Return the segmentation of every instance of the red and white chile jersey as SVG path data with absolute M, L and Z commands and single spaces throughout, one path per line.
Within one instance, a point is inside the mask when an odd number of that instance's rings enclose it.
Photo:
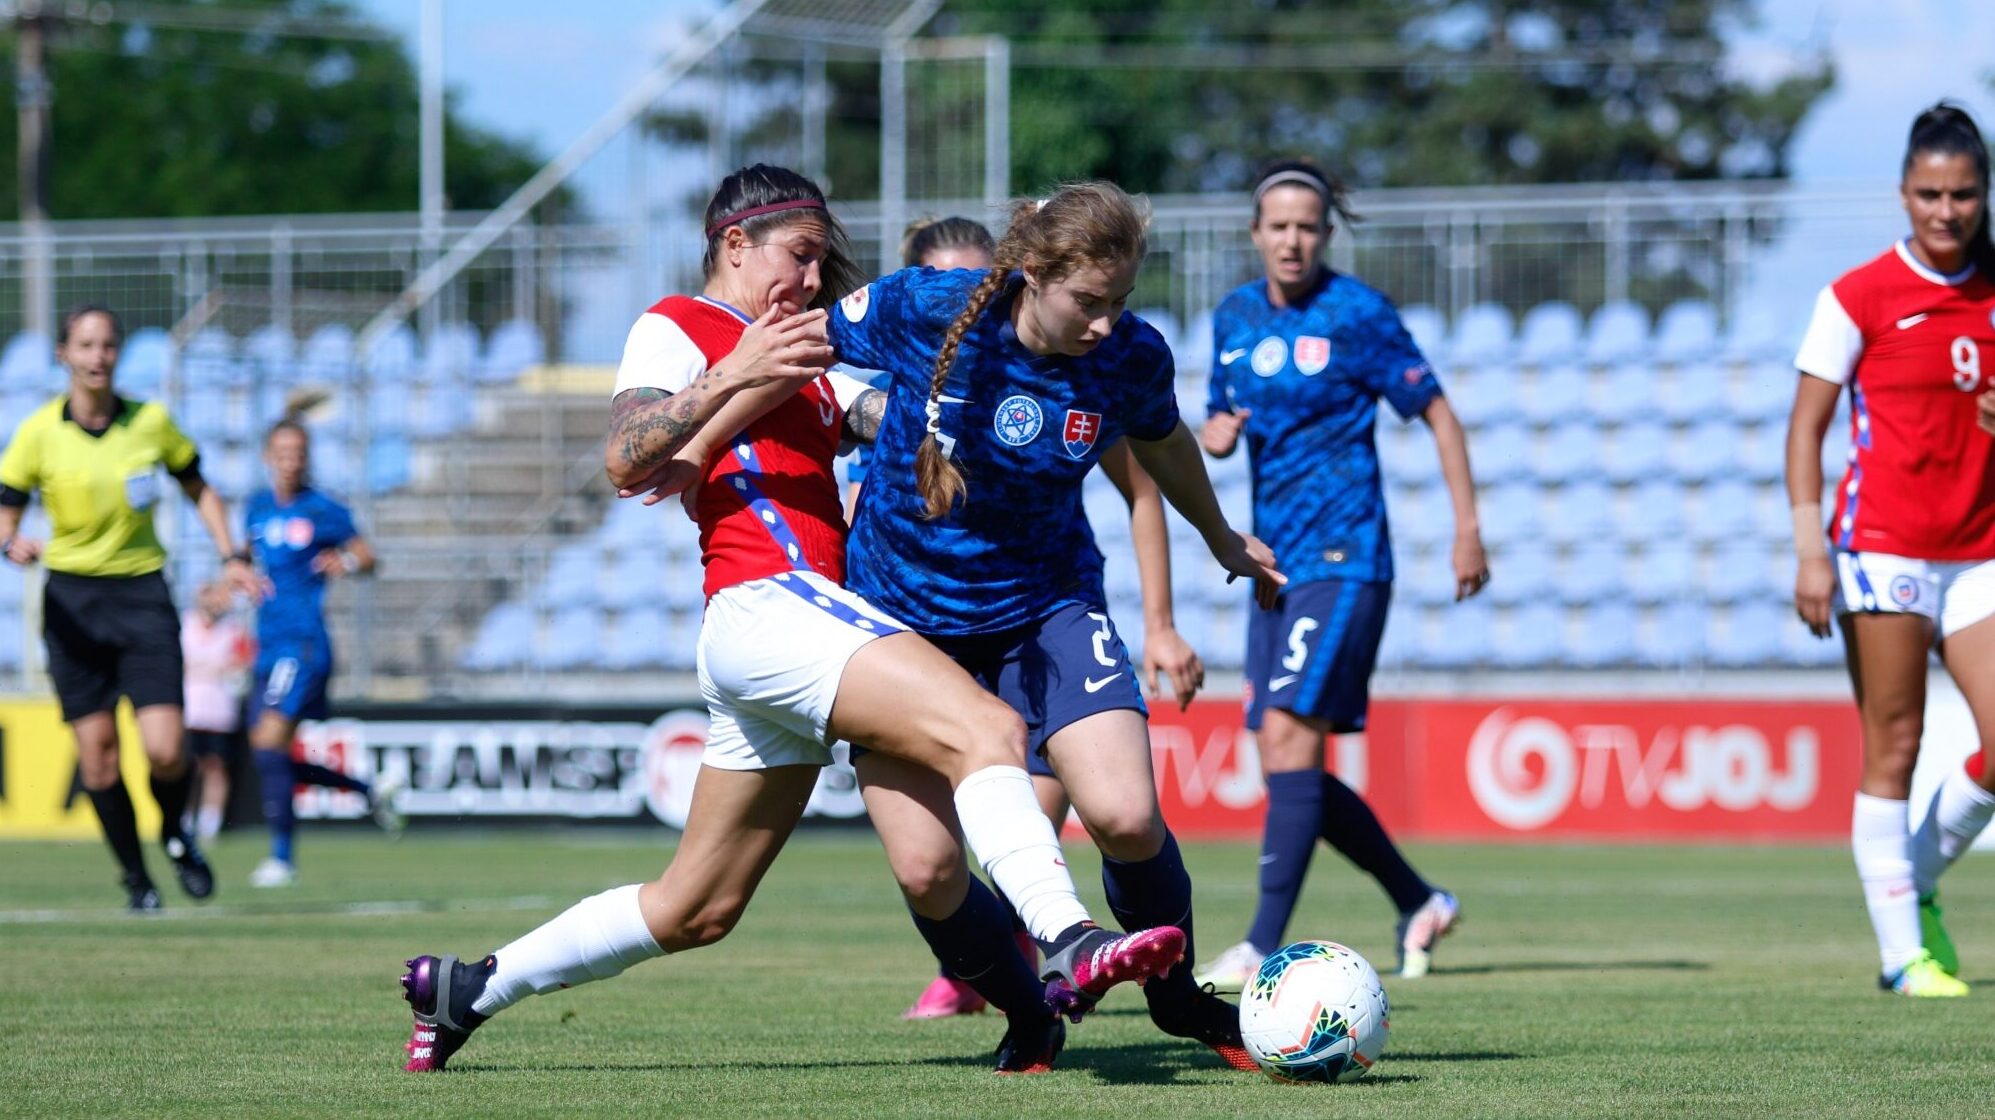
M 844 412 L 868 386 L 842 373 L 828 371 L 749 426 L 709 460 L 692 512 L 700 532 L 707 597 L 733 585 L 792 571 L 813 571 L 842 585 L 846 531 L 833 463 L 839 447 Z M 639 318 L 628 335 L 613 393 L 648 387 L 676 394 L 733 351 L 750 320 L 736 309 L 711 299 L 673 296 L 660 301 Z
M 1921 264 L 1904 242 L 1846 274 L 1821 292 L 1795 363 L 1802 373 L 1851 387 L 1851 454 L 1827 532 L 1836 547 L 1856 552 L 1880 552 L 1927 560 L 1962 561 L 1995 559 L 1995 441 L 1976 427 L 1976 397 L 1991 386 L 1995 357 L 1995 278 L 1977 275 L 1972 267 L 1949 277 Z

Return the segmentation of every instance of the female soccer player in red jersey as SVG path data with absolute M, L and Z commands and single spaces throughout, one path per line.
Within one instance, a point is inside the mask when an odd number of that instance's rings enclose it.
M 676 855 L 659 879 L 596 894 L 474 964 L 428 954 L 412 960 L 402 984 L 416 1017 L 407 1070 L 438 1071 L 485 1019 L 525 997 L 612 976 L 645 959 L 713 943 L 727 934 L 800 817 L 835 738 L 847 738 L 945 777 L 968 844 L 1041 941 L 1058 947 L 1057 978 L 1089 998 L 1124 980 L 1147 980 L 1184 957 L 1185 933 L 1167 925 L 1119 938 L 1095 926 L 1076 897 L 1053 828 L 1038 808 L 1024 764 L 1024 722 L 939 651 L 844 586 L 845 530 L 832 461 L 842 438 L 869 439 L 877 428 L 885 395 L 831 373 L 823 303 L 856 283 L 842 233 L 815 184 L 787 169 L 755 164 L 726 178 L 706 209 L 706 288 L 699 297 L 669 297 L 644 314 L 631 331 L 618 377 L 605 462 L 613 481 L 628 488 L 652 479 L 706 430 L 728 434 L 700 464 L 701 483 L 687 501 L 700 527 L 708 601 L 698 649 L 699 678 L 713 720 L 703 763 Z M 1048 1070 L 1065 1035 L 1042 988 L 1005 1004 L 1010 1028 L 999 1056 L 1000 1073 Z M 943 922 L 991 923 L 991 907 L 967 900 Z M 754 391 L 771 385 L 790 389 L 772 408 Z
M 1900 194 L 1911 225 L 1910 236 L 1822 290 L 1796 361 L 1800 374 L 1788 438 L 1787 481 L 1797 548 L 1796 609 L 1816 636 L 1829 636 L 1832 615 L 1840 620 L 1864 734 L 1864 767 L 1853 811 L 1852 846 L 1881 957 L 1880 986 L 1910 997 L 1967 995 L 1937 904 L 1936 879 L 1985 826 L 1995 808 L 1995 773 L 1977 764 L 1947 774 L 1916 836 L 1909 829 L 1908 796 L 1923 731 L 1928 651 L 1936 647 L 1974 714 L 1981 743 L 1995 742 L 1995 504 L 1995 442 L 1976 424 L 1995 372 L 1995 258 L 1987 221 L 1989 151 L 1970 117 L 1944 101 L 1915 120 L 1902 166 Z M 1846 385 L 1852 404 L 1852 448 L 1825 537 L 1820 505 L 1822 437 Z

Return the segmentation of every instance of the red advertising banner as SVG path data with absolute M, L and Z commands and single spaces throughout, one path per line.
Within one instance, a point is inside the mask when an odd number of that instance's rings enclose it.
M 1389 828 L 1411 836 L 1660 839 L 1835 838 L 1847 835 L 1850 801 L 1860 768 L 1860 730 L 1854 706 L 1846 701 L 1589 700 L 1496 698 L 1479 700 L 1383 700 L 1373 703 L 1368 734 L 1340 740 L 1328 767 L 1364 793 Z M 1259 828 L 1265 800 L 1251 735 L 1241 728 L 1237 704 L 1205 700 L 1185 713 L 1162 709 L 1151 716 L 1153 751 L 1166 818 L 1183 835 L 1253 835 Z

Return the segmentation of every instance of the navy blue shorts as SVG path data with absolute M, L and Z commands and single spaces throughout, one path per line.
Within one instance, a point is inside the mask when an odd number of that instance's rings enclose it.
M 328 717 L 328 690 L 333 667 L 329 642 L 280 642 L 263 647 L 259 652 L 254 687 L 251 694 L 250 726 L 254 726 L 265 711 L 276 711 L 293 723 L 307 719 L 323 719 Z
M 1368 686 L 1383 636 L 1391 590 L 1391 583 L 1332 579 L 1291 586 L 1270 610 L 1253 609 L 1249 619 L 1245 660 L 1245 724 L 1249 730 L 1260 730 L 1265 710 L 1272 707 L 1303 717 L 1327 720 L 1338 734 L 1363 730 L 1368 707 Z
M 1028 729 L 1028 771 L 1051 776 L 1053 772 L 1044 758 L 1045 740 L 1069 725 L 1099 712 L 1127 709 L 1148 715 L 1128 652 L 1105 608 L 1072 604 L 1029 626 L 987 635 L 926 637 L 986 687 L 1020 714 Z

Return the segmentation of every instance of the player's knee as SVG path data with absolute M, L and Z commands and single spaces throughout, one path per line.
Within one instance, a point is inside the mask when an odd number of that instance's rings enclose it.
M 1085 823 L 1103 856 L 1124 861 L 1141 861 L 1155 856 L 1162 848 L 1166 830 L 1161 817 L 1147 805 L 1118 806 Z
M 955 714 L 957 725 L 955 737 L 972 771 L 995 765 L 1025 766 L 1028 737 L 1024 721 L 1010 706 L 986 694 L 984 699 Z
M 652 929 L 653 936 L 666 951 L 674 952 L 711 945 L 726 938 L 738 923 L 745 909 L 746 899 L 729 898 L 714 900 L 669 922 L 666 930 Z
M 1914 710 L 1886 714 L 1866 723 L 1866 754 L 1869 767 L 1886 771 L 1909 773 L 1916 761 L 1923 732 L 1923 712 Z
M 942 853 L 938 852 L 898 858 L 893 862 L 893 869 L 898 885 L 910 903 L 920 910 L 928 903 L 961 891 L 968 874 L 960 853 Z

